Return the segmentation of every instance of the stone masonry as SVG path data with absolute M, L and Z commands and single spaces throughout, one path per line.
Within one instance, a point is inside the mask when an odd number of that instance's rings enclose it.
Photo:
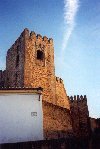
M 61 107 L 45 101 L 43 101 L 43 119 L 44 125 L 43 123 L 44 134 L 44 138 L 50 139 L 61 138 L 68 136 L 68 134 L 72 134 L 73 130 L 72 132 L 72 125 L 70 117 L 71 117 L 70 112 L 68 109 L 64 108 Z
M 87 99 L 86 95 L 84 96 L 81 95 L 81 96 L 78 95 L 73 97 L 72 96 L 69 98 L 70 102 L 70 109 L 71 113 L 72 125 L 74 133 L 74 135 L 78 137 L 84 137 L 82 136 L 87 137 L 88 137 L 90 133 L 90 128 L 89 113 L 87 103 Z
M 53 39 L 49 39 L 45 36 L 43 37 L 39 34 L 35 34 L 37 33 L 33 32 L 30 33 L 28 29 L 25 29 L 21 34 L 19 37 L 7 52 L 6 61 L 6 70 L 2 71 L 1 69 L 0 74 L 0 89 L 1 87 L 12 88 L 17 88 L 15 87 L 21 88 L 25 87 L 26 88 L 35 88 L 42 87 L 43 89 L 43 122 L 44 134 L 45 138 L 56 138 L 62 135 L 67 134 L 68 130 L 70 133 L 72 130 L 72 125 L 75 136 L 87 136 L 88 134 L 88 118 L 89 116 L 86 96 L 76 96 L 68 98 L 67 95 L 64 85 L 63 80 L 60 78 L 55 76 L 54 55 L 54 50 Z
M 64 87 L 63 80 L 60 78 L 55 76 L 54 55 L 54 50 L 53 39 L 49 39 L 45 36 L 43 37 L 40 35 L 33 32 L 30 33 L 28 29 L 25 29 L 21 34 L 20 36 L 11 47 L 7 52 L 6 63 L 6 75 L 5 78 L 2 72 L 1 70 L 0 73 L 0 77 L 6 79 L 3 79 L 4 81 L 3 85 L 0 83 L 2 87 L 6 87 L 14 88 L 18 87 L 24 88 L 22 87 L 29 88 L 35 88 L 42 87 L 43 89 L 43 121 L 44 137 L 47 138 L 57 138 L 62 135 L 66 135 L 67 132 L 72 131 L 71 119 L 70 114 L 70 107 L 69 102 L 66 91 Z
M 43 100 L 45 100 L 56 105 L 59 105 L 65 108 L 70 109 L 69 102 L 67 96 L 62 79 L 58 78 L 55 76 L 54 57 L 54 52 L 53 39 L 48 39 L 45 35 L 43 38 L 40 34 L 36 35 L 35 32 L 31 32 L 30 34 L 28 29 L 26 29 L 21 33 L 20 37 L 19 37 L 8 51 L 7 53 L 6 66 L 6 87 L 34 87 L 32 88 L 38 87 L 42 87 L 44 91 L 43 92 Z

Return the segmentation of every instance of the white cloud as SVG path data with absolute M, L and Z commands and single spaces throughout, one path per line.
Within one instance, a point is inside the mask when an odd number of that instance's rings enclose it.
M 75 19 L 79 6 L 79 0 L 64 0 L 64 16 L 65 26 L 64 37 L 62 47 L 62 52 L 64 56 L 65 52 L 64 54 L 65 51 L 65 47 L 66 48 L 70 37 L 72 33 L 75 26 Z

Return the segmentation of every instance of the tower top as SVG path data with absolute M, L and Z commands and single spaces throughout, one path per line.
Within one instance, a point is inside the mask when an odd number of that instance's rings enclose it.
M 71 103 L 75 102 L 79 103 L 77 102 L 82 102 L 87 101 L 87 99 L 86 95 L 80 95 L 82 96 L 77 95 L 77 97 L 75 94 L 74 96 L 70 96 L 70 98 L 68 95 L 68 98 Z

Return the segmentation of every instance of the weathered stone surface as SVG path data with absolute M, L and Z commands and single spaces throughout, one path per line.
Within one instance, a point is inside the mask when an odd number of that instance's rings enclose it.
M 56 97 L 57 105 L 65 108 L 70 109 L 69 102 L 66 92 L 65 87 L 64 89 L 64 84 L 62 79 L 58 77 L 56 77 Z
M 67 96 L 62 79 L 55 77 L 54 55 L 54 52 L 53 39 L 48 39 L 45 35 L 43 38 L 40 34 L 36 35 L 35 32 L 31 32 L 30 34 L 28 29 L 26 29 L 21 33 L 20 37 L 19 37 L 8 51 L 7 53 L 6 70 L 7 74 L 6 79 L 6 86 L 13 87 L 42 87 L 43 89 L 43 100 L 47 101 L 56 105 L 58 105 L 65 108 L 70 109 L 69 102 Z M 40 55 L 38 55 L 38 52 L 40 52 Z
M 47 37 L 43 38 L 42 37 L 41 35 L 37 35 L 36 37 L 35 33 L 33 37 L 33 35 L 28 35 L 27 33 L 26 37 L 28 37 L 25 40 L 25 55 L 24 72 L 24 86 L 30 87 L 37 87 L 41 86 L 42 87 L 44 91 L 43 92 L 43 100 L 45 100 L 52 103 L 56 104 L 55 95 L 55 76 L 54 59 L 54 52 L 53 41 L 50 43 Z M 40 51 L 43 55 L 42 59 L 38 59 L 37 56 L 38 51 Z
M 82 137 L 89 136 L 90 132 L 90 126 L 89 117 L 89 113 L 87 104 L 87 100 L 86 96 L 82 97 L 84 96 L 77 96 L 77 99 L 76 96 L 72 97 L 70 97 L 70 109 L 71 113 L 72 125 L 75 136 L 80 137 Z
M 7 53 L 6 66 L 6 87 L 30 87 L 34 88 L 41 87 L 43 88 L 43 115 L 44 131 L 45 137 L 50 138 L 54 137 L 52 138 L 58 137 L 58 133 L 60 135 L 65 134 L 70 130 L 72 130 L 70 116 L 69 110 L 70 108 L 69 103 L 62 79 L 58 78 L 55 76 L 54 55 L 54 50 L 53 39 L 48 39 L 45 35 L 43 38 L 40 34 L 36 35 L 35 32 L 31 32 L 30 34 L 28 29 L 25 29 L 21 34 L 20 36 L 11 47 L 8 51 Z
M 8 51 L 7 53 L 6 64 L 6 87 L 23 87 L 24 85 L 24 69 L 25 53 L 25 36 L 26 30 L 24 30 L 20 36 L 11 47 Z
M 43 37 L 39 34 L 35 35 L 37 34 L 34 32 L 30 33 L 28 29 L 25 29 L 21 34 L 20 36 L 11 47 L 8 51 L 7 53 L 6 62 L 6 71 L 0 71 L 0 87 L 30 87 L 34 88 L 41 87 L 43 88 L 43 113 L 44 131 L 45 137 L 50 138 L 57 138 L 58 136 L 63 134 L 63 135 L 67 133 L 67 131 L 72 130 L 72 125 L 73 125 L 74 134 L 77 136 L 88 136 L 89 133 L 88 126 L 89 115 L 86 97 L 81 96 L 76 98 L 76 96 L 70 98 L 70 100 L 68 99 L 66 91 L 64 87 L 64 84 L 62 79 L 58 77 L 55 76 L 54 55 L 54 50 L 53 39 L 49 39 L 45 36 Z M 70 118 L 69 109 L 71 113 L 71 120 Z M 72 120 L 72 124 L 71 123 Z
M 57 138 L 61 137 L 60 138 L 65 136 L 72 132 L 72 126 L 71 121 L 70 110 L 68 110 L 65 108 L 63 108 L 59 106 L 49 103 L 45 101 L 43 101 L 43 117 L 44 133 L 44 137 L 48 139 L 53 138 Z

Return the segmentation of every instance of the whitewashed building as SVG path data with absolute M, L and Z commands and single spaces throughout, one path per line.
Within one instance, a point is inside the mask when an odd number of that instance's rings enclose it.
M 21 142 L 30 141 L 43 140 L 43 116 L 42 103 L 42 99 L 41 88 L 33 89 L 26 88 L 28 89 L 22 88 L 24 89 L 4 89 L 0 90 L 0 144 L 5 143 L 10 143 Z

